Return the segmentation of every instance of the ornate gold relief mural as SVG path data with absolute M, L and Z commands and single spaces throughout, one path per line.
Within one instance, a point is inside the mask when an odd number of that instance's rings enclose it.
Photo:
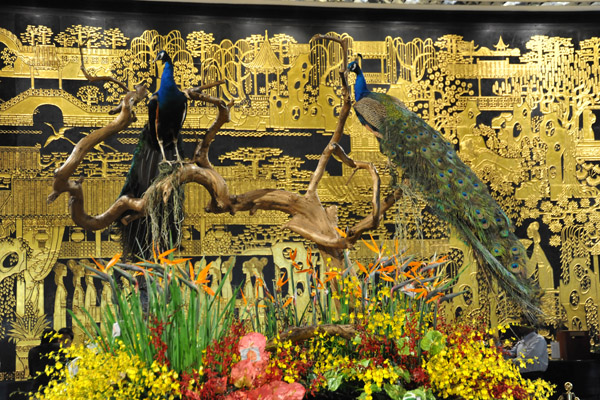
M 1 359 L 0 379 L 27 378 L 27 353 L 47 325 L 56 328 L 72 324 L 67 309 L 81 317 L 85 307 L 97 321 L 101 307 L 111 302 L 109 290 L 86 276 L 84 265 L 93 258 L 109 258 L 121 250 L 117 231 L 88 232 L 72 224 L 65 196 L 48 206 L 45 199 L 51 191 L 53 171 L 65 161 L 77 140 L 114 119 L 108 113 L 125 92 L 114 83 L 90 84 L 80 70 L 78 43 L 85 43 L 84 62 L 95 75 L 113 75 L 131 87 L 142 82 L 154 91 L 160 75 L 152 61 L 159 50 L 166 49 L 174 60 L 176 80 L 182 88 L 223 79 L 226 84 L 208 90 L 211 95 L 235 101 L 230 122 L 221 130 L 213 148 L 213 163 L 235 194 L 262 187 L 303 191 L 324 145 L 335 128 L 341 102 L 337 71 L 342 58 L 338 47 L 319 40 L 307 40 L 318 31 L 277 33 L 257 23 L 249 36 L 234 38 L 210 29 L 144 26 L 135 32 L 124 25 L 72 23 L 39 24 L 28 13 L 18 14 L 22 28 L 0 27 L 0 343 L 13 351 Z M 449 31 L 429 36 L 427 31 L 409 40 L 382 31 L 375 41 L 338 31 L 331 33 L 348 40 L 351 54 L 361 54 L 368 83 L 377 90 L 397 96 L 454 144 L 462 158 L 489 186 L 494 196 L 517 226 L 517 232 L 528 251 L 530 272 L 545 291 L 543 302 L 547 325 L 598 332 L 600 210 L 596 200 L 600 178 L 600 145 L 597 139 L 597 114 L 600 109 L 600 38 L 591 35 L 582 39 L 558 36 L 531 35 L 508 41 L 501 30 L 484 44 Z M 182 251 L 200 264 L 203 256 L 215 261 L 210 273 L 215 285 L 234 261 L 236 270 L 224 287 L 229 294 L 240 285 L 246 297 L 257 296 L 257 278 L 267 282 L 293 273 L 286 249 L 299 248 L 298 259 L 306 259 L 308 243 L 281 227 L 288 216 L 274 212 L 211 214 L 203 209 L 210 197 L 202 187 L 186 187 Z M 508 319 L 516 312 L 475 272 L 473 253 L 448 227 L 432 216 L 418 194 L 407 192 L 372 235 L 386 241 L 399 231 L 402 246 L 417 255 L 450 254 L 449 275 L 466 267 L 455 287 L 466 291 L 445 308 L 448 319 L 467 314 L 480 315 L 494 323 Z M 87 213 L 101 214 L 118 196 L 147 113 L 144 103 L 136 107 L 138 120 L 114 138 L 93 148 L 75 174 L 83 177 Z M 317 193 L 324 204 L 338 204 L 339 225 L 342 229 L 370 211 L 371 181 L 365 172 L 354 173 L 348 166 L 331 165 Z M 345 147 L 354 158 L 375 163 L 389 185 L 392 173 L 374 138 L 352 117 L 346 125 Z M 198 129 L 207 127 L 217 114 L 213 106 L 191 101 L 182 133 L 188 156 L 197 141 Z M 298 278 L 296 287 L 287 287 L 301 305 L 308 301 L 308 289 Z M 351 254 L 360 260 L 370 255 L 359 245 Z

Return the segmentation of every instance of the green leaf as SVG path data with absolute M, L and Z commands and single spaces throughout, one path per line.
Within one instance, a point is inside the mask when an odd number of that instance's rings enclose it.
M 436 400 L 434 395 L 432 394 L 431 390 L 422 387 L 409 391 L 405 393 L 401 400 Z
M 395 366 L 394 368 L 394 372 L 401 378 L 406 382 L 410 382 L 410 375 L 409 371 L 399 366 Z
M 387 384 L 384 384 L 384 389 L 387 395 L 393 400 L 402 400 L 405 393 L 406 393 L 406 389 L 400 385 L 393 385 L 389 383 L 385 383 Z
M 434 330 L 429 330 L 426 334 L 421 341 L 420 345 L 421 349 L 429 352 L 433 356 L 439 353 L 445 346 L 445 338 L 441 332 Z
M 334 392 L 338 389 L 343 382 L 344 378 L 343 374 L 339 374 L 336 369 L 336 371 L 327 371 L 329 372 L 333 372 L 331 377 L 327 377 L 327 372 L 325 375 L 327 379 L 327 386 L 329 391 Z
M 366 368 L 367 367 L 368 367 L 371 361 L 370 359 L 363 359 L 356 363 L 359 365 Z

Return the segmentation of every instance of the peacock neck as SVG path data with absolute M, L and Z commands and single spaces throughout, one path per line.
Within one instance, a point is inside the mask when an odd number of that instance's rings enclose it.
M 173 65 L 171 61 L 167 61 L 164 66 L 163 72 L 162 72 L 160 85 L 159 92 L 164 92 L 172 90 L 177 89 L 177 86 L 174 79 L 174 70 Z
M 361 100 L 364 96 L 368 95 L 369 91 L 365 78 L 362 72 L 363 71 L 358 70 L 357 75 L 356 81 L 354 86 L 355 92 L 355 100 L 357 101 Z

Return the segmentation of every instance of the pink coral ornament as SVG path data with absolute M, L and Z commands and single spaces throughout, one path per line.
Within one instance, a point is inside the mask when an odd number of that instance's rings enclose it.
M 240 353 L 242 361 L 248 359 L 252 361 L 267 361 L 269 358 L 269 353 L 265 350 L 267 341 L 265 336 L 259 333 L 254 332 L 244 335 L 240 340 L 238 345 L 238 349 Z
M 237 363 L 232 367 L 231 374 L 231 379 L 233 384 L 238 388 L 251 388 L 258 373 L 258 371 L 252 361 L 248 359 L 241 361 Z

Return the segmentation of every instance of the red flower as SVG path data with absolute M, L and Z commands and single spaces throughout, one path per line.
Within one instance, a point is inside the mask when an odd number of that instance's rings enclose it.
M 227 388 L 227 378 L 225 377 L 213 377 L 215 378 L 210 378 L 205 384 L 205 386 L 208 386 L 214 394 L 222 394 L 226 392 Z
M 411 374 L 414 382 L 422 386 L 429 387 L 430 383 L 429 381 L 429 377 L 425 369 L 420 366 L 418 366 L 411 371 Z

